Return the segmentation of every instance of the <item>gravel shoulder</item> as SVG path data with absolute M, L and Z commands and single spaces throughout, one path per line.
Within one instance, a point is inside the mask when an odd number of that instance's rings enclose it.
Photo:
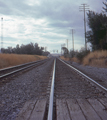
M 47 88 L 48 84 L 45 84 L 49 82 L 49 77 L 50 77 L 53 65 L 53 59 L 49 59 L 48 62 L 44 63 L 44 64 L 22 74 L 13 78 L 12 79 L 11 81 L 0 87 L 0 120 L 15 120 L 17 114 L 19 113 L 20 109 L 21 108 L 22 108 L 25 102 L 34 99 L 38 99 L 41 97 L 39 96 L 48 97 L 46 96 L 47 92 Z

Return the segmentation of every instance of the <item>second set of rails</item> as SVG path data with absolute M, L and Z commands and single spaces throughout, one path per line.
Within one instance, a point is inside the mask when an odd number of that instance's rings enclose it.
M 32 68 L 36 66 L 40 65 L 46 62 L 48 60 L 46 59 L 44 60 L 36 61 L 23 64 L 19 65 L 6 68 L 2 69 L 0 69 L 0 79 L 4 78 L 8 76 L 16 73 L 27 69 Z

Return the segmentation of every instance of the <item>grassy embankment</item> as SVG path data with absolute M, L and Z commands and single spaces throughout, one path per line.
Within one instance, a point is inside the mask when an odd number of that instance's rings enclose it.
M 48 58 L 46 56 L 32 55 L 25 55 L 11 54 L 0 54 L 0 69 L 8 67 L 17 65 L 30 62 L 40 60 Z
M 104 50 L 100 51 L 97 51 L 91 52 L 86 56 L 83 58 L 82 64 L 84 65 L 88 65 L 98 67 L 107 67 L 107 50 L 104 51 Z M 77 63 L 81 62 L 76 58 L 72 58 L 71 61 L 75 62 L 79 62 Z M 68 60 L 70 59 L 68 58 L 64 58 L 62 55 L 61 59 Z
M 99 67 L 107 67 L 107 51 L 105 51 L 101 50 L 103 51 L 98 51 L 92 52 L 85 57 L 84 57 L 83 61 L 83 65 L 89 65 Z

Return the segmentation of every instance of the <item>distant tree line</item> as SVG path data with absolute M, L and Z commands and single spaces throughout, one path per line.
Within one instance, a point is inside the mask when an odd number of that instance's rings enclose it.
M 26 45 L 21 44 L 23 45 L 19 46 L 19 44 L 15 45 L 17 46 L 13 48 L 11 47 L 9 47 L 5 49 L 6 48 L 2 48 L 2 53 L 9 53 L 20 54 L 24 54 L 37 55 L 46 55 L 50 53 L 48 52 L 44 52 L 43 49 L 44 51 L 44 47 L 39 47 L 37 43 L 33 44 L 34 43 L 30 43 Z
M 107 4 L 107 0 L 106 1 L 106 2 L 103 2 L 104 7 L 103 8 L 103 12 L 101 13 L 95 13 L 94 11 L 90 11 L 87 13 L 88 17 L 88 25 L 90 29 L 86 34 L 87 34 L 87 42 L 90 42 L 92 46 L 92 50 L 95 51 L 93 50 L 107 49 Z
M 62 47 L 63 54 L 65 58 L 67 57 L 71 58 L 75 57 L 78 58 L 81 63 L 83 59 L 88 53 L 89 55 L 90 51 L 91 50 L 87 50 L 83 47 L 78 51 L 79 50 L 73 51 L 75 50 L 71 50 L 69 51 L 66 47 Z

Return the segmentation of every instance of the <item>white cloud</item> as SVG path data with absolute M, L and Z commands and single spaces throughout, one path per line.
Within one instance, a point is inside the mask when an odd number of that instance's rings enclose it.
M 79 6 L 83 3 L 85 3 L 90 6 L 88 7 L 92 10 L 100 12 L 102 8 L 103 4 L 102 3 L 103 0 L 89 0 L 76 0 L 78 1 L 70 0 L 21 0 L 11 0 L 1 0 L 0 3 L 0 16 L 4 17 L 3 23 L 4 47 L 11 46 L 16 46 L 16 44 L 26 44 L 30 42 L 36 43 L 34 42 L 36 42 L 41 46 L 48 46 L 48 50 L 55 49 L 53 48 L 60 50 L 60 48 L 61 44 L 66 43 L 65 40 L 68 39 L 70 40 L 69 44 L 69 49 L 70 49 L 72 45 L 71 38 L 69 31 L 71 28 L 75 29 L 74 37 L 75 39 L 75 47 L 76 49 L 80 49 L 80 47 L 84 45 L 84 33 L 83 12 L 79 12 Z M 8 45 L 6 44 L 8 41 Z M 1 28 L 1 23 L 0 26 Z
M 40 0 L 35 0 L 37 1 L 33 0 L 26 0 L 26 4 L 27 4 L 31 6 L 40 5 Z

